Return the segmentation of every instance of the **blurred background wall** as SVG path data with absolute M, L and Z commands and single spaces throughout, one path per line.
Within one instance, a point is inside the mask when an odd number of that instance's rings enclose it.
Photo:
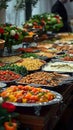
M 25 8 L 20 9 L 16 11 L 16 9 L 14 7 L 15 3 L 16 5 L 16 0 L 12 0 L 11 2 L 8 2 L 8 8 L 6 10 L 6 22 L 9 23 L 15 24 L 19 26 L 21 26 L 25 21 Z M 49 12 L 51 12 L 51 8 L 54 3 L 56 0 L 38 0 L 37 5 L 36 3 L 35 7 L 32 7 L 32 15 L 39 14 L 47 12 L 51 13 Z M 65 4 L 65 6 L 67 10 L 69 18 L 70 19 L 68 20 L 73 19 L 73 12 L 72 14 L 73 10 L 73 2 L 67 2 L 69 3 Z

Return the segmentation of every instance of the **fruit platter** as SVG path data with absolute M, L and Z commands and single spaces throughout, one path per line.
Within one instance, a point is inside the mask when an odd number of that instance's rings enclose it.
M 0 95 L 1 95 L 2 98 L 8 102 L 10 102 L 17 106 L 33 107 L 36 106 L 44 106 L 53 104 L 58 103 L 63 99 L 61 95 L 62 94 L 60 94 L 56 92 L 45 89 L 40 88 L 28 85 L 17 85 L 19 86 L 15 85 L 11 85 L 11 86 L 2 91 Z

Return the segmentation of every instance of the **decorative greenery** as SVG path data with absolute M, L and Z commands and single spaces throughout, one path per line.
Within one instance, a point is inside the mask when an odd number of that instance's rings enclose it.
M 11 45 L 16 45 L 20 44 L 24 41 L 24 37 L 29 34 L 24 30 L 25 29 L 19 28 L 17 26 L 9 24 L 1 24 L 0 27 L 0 39 L 6 40 L 5 41 L 5 46 L 8 47 L 13 46 Z
M 5 8 L 6 9 L 8 7 L 7 2 L 12 1 L 10 0 L 0 0 L 0 9 Z
M 47 31 L 59 31 L 59 30 L 63 25 L 62 18 L 58 15 L 51 13 L 46 13 L 42 14 L 39 14 L 35 15 L 26 22 L 25 22 L 23 26 L 25 27 L 23 28 L 25 28 L 32 29 L 30 28 L 35 29 L 39 29 Z

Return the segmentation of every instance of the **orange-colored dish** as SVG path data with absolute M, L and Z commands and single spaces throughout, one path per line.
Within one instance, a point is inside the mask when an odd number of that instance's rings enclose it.
M 32 86 L 26 85 L 28 86 L 18 85 L 19 86 L 14 85 L 13 87 L 13 85 L 9 87 L 4 90 L 1 94 L 1 95 L 4 99 L 7 98 L 7 101 L 11 102 L 26 103 L 37 103 L 48 102 L 54 99 L 55 97 L 55 93 L 54 95 L 51 91 L 44 89 L 40 88 L 36 88 Z

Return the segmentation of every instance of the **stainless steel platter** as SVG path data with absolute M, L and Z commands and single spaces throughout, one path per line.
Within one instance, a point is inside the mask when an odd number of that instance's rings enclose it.
M 54 71 L 60 73 L 73 73 L 73 62 L 62 62 L 58 61 L 60 62 L 57 61 L 56 62 L 52 62 L 48 63 L 42 67 L 42 69 L 43 71 L 54 72 Z
M 57 92 L 53 91 L 51 91 L 54 95 L 55 93 L 55 98 L 52 100 L 48 102 L 38 103 L 21 103 L 9 102 L 10 103 L 11 103 L 16 106 L 27 107 L 39 107 L 49 105 L 51 105 L 61 102 L 63 99 L 62 95 Z
M 19 81 L 22 77 L 22 75 L 10 70 L 8 70 L 14 73 L 15 74 L 19 75 L 19 78 L 13 79 L 9 81 L 10 80 L 8 80 L 4 81 L 6 80 L 1 80 L 0 83 L 8 84 Z M 2 71 L 4 71 L 3 69 Z M 0 69 L 0 71 L 1 71 L 1 70 Z
M 33 77 L 31 82 L 29 83 L 30 80 L 31 78 L 30 74 L 29 74 L 30 79 L 28 78 L 28 82 L 26 82 L 24 81 L 24 82 L 21 82 L 22 79 L 24 79 L 22 78 L 21 80 L 16 82 L 17 84 L 26 85 L 30 84 L 31 86 L 40 87 L 42 88 L 52 89 L 53 90 L 53 88 L 59 87 L 59 86 L 62 86 L 64 84 L 70 83 L 73 82 L 73 76 L 71 76 L 69 74 L 61 74 L 63 76 L 59 78 L 58 76 L 54 78 L 50 79 L 50 80 L 46 79 L 46 77 L 45 77 L 45 80 L 42 78 L 42 80 L 40 80 L 38 79 L 39 82 L 36 83 L 36 82 L 35 82 L 36 80 L 33 81 L 33 79 L 34 77 L 32 76 Z M 42 83 L 40 81 L 42 81 Z M 49 73 L 50 74 L 50 72 Z M 27 77 L 27 76 L 26 76 Z M 27 79 L 27 78 L 26 78 Z M 44 81 L 44 82 L 43 82 Z M 46 83 L 45 83 L 46 82 Z

